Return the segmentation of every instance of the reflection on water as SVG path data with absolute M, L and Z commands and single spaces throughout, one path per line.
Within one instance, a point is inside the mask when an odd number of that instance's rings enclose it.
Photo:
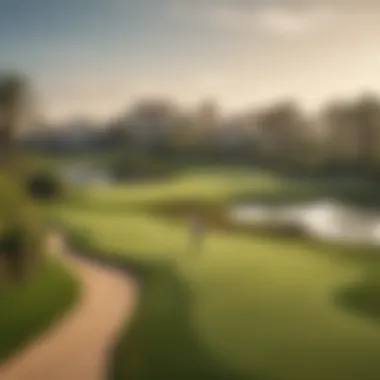
M 63 169 L 61 173 L 63 177 L 66 181 L 80 185 L 93 184 L 108 184 L 113 181 L 112 177 L 104 170 L 94 167 L 86 163 L 76 163 L 68 165 Z
M 278 205 L 249 204 L 237 206 L 230 211 L 229 218 L 234 224 L 248 226 L 293 226 L 298 227 L 305 231 L 309 235 L 318 239 L 357 244 L 363 244 L 380 245 L 380 213 L 375 213 L 347 206 L 332 200 L 321 200 L 313 202 Z

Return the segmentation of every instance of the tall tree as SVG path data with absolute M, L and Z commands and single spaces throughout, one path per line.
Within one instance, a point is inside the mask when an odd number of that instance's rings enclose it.
M 356 159 L 357 144 L 356 135 L 356 121 L 354 115 L 354 107 L 351 103 L 343 101 L 335 101 L 327 106 L 323 113 L 322 119 L 326 130 L 326 160 L 329 165 L 338 166 L 343 166 L 352 165 Z
M 16 149 L 16 138 L 25 116 L 27 101 L 27 86 L 26 81 L 21 75 L 5 74 L 0 76 L 0 154 L 0 158 L 3 163 L 8 163 Z
M 355 106 L 355 118 L 357 125 L 357 140 L 358 144 L 357 148 L 358 162 L 360 167 L 368 173 L 372 173 L 377 164 L 378 148 L 378 142 L 380 135 L 380 102 L 378 98 L 370 94 L 361 97 L 357 102 Z
M 261 150 L 265 157 L 271 161 L 282 166 L 286 166 L 294 164 L 298 159 L 297 155 L 306 130 L 307 121 L 301 110 L 292 102 L 281 102 L 261 112 L 258 118 L 258 126 Z

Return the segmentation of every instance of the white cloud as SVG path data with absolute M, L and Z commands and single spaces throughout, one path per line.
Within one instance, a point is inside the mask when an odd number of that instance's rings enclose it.
M 196 19 L 207 23 L 216 28 L 222 28 L 227 31 L 238 32 L 247 32 L 260 30 L 268 33 L 283 34 L 295 34 L 302 33 L 326 27 L 329 23 L 337 14 L 334 8 L 324 5 L 318 5 L 314 3 L 310 3 L 304 6 L 286 5 L 279 3 L 274 3 L 266 5 L 257 5 L 244 6 L 230 2 L 217 2 L 219 1 L 199 6 L 195 6 L 190 4 L 177 6 L 171 10 L 171 16 L 177 18 L 190 21 Z
M 281 34 L 296 34 L 303 33 L 327 26 L 334 15 L 331 9 L 323 7 L 311 7 L 303 9 L 298 9 L 280 6 L 273 6 L 260 9 L 256 9 L 250 11 L 233 8 L 216 9 L 210 16 L 211 21 L 216 25 L 232 28 L 237 31 L 259 30 L 270 33 Z
M 326 27 L 332 19 L 334 15 L 332 9 L 325 7 L 313 7 L 302 9 L 296 9 L 276 7 L 264 9 L 259 12 L 255 13 L 253 18 L 257 25 L 263 29 L 268 31 L 280 33 L 297 33 L 309 31 L 319 28 Z

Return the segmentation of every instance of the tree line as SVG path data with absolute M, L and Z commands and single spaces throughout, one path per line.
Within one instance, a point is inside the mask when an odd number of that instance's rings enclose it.
M 179 111 L 175 117 L 176 123 L 172 122 L 168 128 L 161 129 L 161 134 L 156 133 L 153 119 L 146 122 L 152 124 L 150 140 L 145 138 L 143 146 L 152 153 L 159 153 L 163 155 L 191 153 L 201 155 L 220 157 L 225 156 L 227 160 L 240 156 L 249 157 L 263 165 L 270 166 L 279 170 L 296 170 L 308 172 L 322 172 L 343 173 L 375 177 L 380 170 L 380 100 L 375 94 L 365 94 L 349 101 L 334 101 L 327 104 L 315 115 L 309 115 L 294 101 L 279 102 L 257 110 L 253 110 L 240 117 L 239 122 L 232 121 L 228 127 L 223 128 L 223 119 L 216 121 L 210 118 L 208 126 L 204 119 L 201 126 L 195 117 L 183 117 Z M 109 130 L 119 144 L 123 139 L 129 143 L 123 145 L 129 148 L 139 144 L 138 132 L 142 126 L 133 123 L 133 119 L 127 117 L 123 123 L 116 124 Z M 222 149 L 239 136 L 240 140 L 228 149 Z M 243 119 L 244 132 L 238 127 Z M 225 140 L 220 139 L 225 133 Z
M 376 176 L 380 169 L 380 100 L 376 95 L 366 94 L 349 101 L 338 101 L 332 102 L 323 108 L 320 113 L 313 117 L 308 116 L 294 103 L 281 103 L 258 112 L 257 121 L 259 143 L 258 147 L 262 158 L 279 168 L 298 168 L 304 170 L 322 170 L 334 172 L 344 172 L 359 175 Z

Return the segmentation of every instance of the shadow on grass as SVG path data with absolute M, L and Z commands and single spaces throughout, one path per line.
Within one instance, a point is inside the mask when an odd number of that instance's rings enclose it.
M 335 294 L 335 298 L 334 300 L 337 305 L 344 310 L 359 316 L 368 318 L 380 324 L 380 276 L 379 265 L 368 268 L 362 281 L 341 289 Z
M 277 191 L 238 195 L 233 198 L 235 204 L 248 203 L 260 203 L 266 205 L 280 205 L 292 203 L 309 202 L 318 201 L 322 199 L 329 199 L 344 204 L 349 207 L 355 207 L 372 210 L 379 210 L 380 204 L 380 198 L 378 190 L 378 184 L 370 183 L 364 181 L 351 183 L 337 181 L 336 183 L 321 180 L 319 181 L 310 181 L 306 182 L 302 181 L 292 185 L 285 186 L 281 191 Z
M 168 265 L 160 266 L 150 265 L 145 278 L 145 289 L 142 295 L 141 303 L 131 326 L 127 327 L 121 338 L 115 354 L 110 378 L 116 380 L 128 379 L 135 380 L 261 380 L 268 378 L 262 376 L 250 377 L 234 371 L 215 357 L 198 339 L 191 316 L 191 309 L 195 295 L 188 287 L 175 268 Z
M 192 319 L 191 312 L 195 296 L 175 267 L 165 263 L 152 261 L 143 263 L 115 254 L 96 252 L 82 233 L 82 236 L 71 234 L 66 231 L 66 235 L 78 254 L 88 259 L 120 270 L 135 277 L 139 281 L 141 298 L 132 322 L 129 321 L 119 339 L 117 346 L 110 351 L 109 370 L 109 379 L 118 380 L 268 380 L 267 376 L 250 376 L 236 372 L 223 363 L 204 346 L 197 336 Z

